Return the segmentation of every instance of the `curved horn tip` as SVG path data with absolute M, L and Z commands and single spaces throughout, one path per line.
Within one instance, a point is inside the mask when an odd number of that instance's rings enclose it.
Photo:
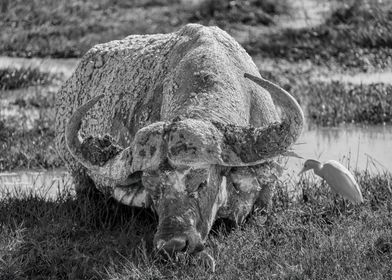
M 244 77 L 252 80 L 258 79 L 262 79 L 265 80 L 262 78 L 260 78 L 248 73 L 244 73 Z

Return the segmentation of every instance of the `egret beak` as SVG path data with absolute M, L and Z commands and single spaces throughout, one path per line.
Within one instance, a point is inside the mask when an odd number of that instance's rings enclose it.
M 311 170 L 311 168 L 304 166 L 302 170 L 297 174 L 300 175 L 309 170 L 310 168 Z
M 293 157 L 301 159 L 302 159 L 304 158 L 293 151 L 287 151 L 282 154 L 284 156 Z

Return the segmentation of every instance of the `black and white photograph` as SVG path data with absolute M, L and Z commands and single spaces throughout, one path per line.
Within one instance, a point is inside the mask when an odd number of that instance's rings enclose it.
M 392 0 L 0 0 L 0 280 L 46 280 L 68 279 L 99 280 L 167 280 L 332 279 L 392 279 Z

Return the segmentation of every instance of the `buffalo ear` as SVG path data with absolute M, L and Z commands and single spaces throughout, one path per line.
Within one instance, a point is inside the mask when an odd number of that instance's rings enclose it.
M 257 175 L 251 167 L 247 166 L 243 166 L 241 167 L 234 167 L 228 172 L 227 177 L 227 185 L 228 199 L 227 206 L 224 210 L 225 216 L 236 224 L 237 226 L 243 223 L 248 215 L 252 212 L 254 204 L 258 197 L 259 193 L 261 189 L 260 185 L 257 179 Z
M 110 135 L 106 135 L 102 137 L 97 137 L 89 136 L 85 138 L 81 144 L 81 152 L 84 157 L 89 160 L 92 164 L 102 166 L 110 159 L 114 157 L 118 154 L 124 149 L 119 146 L 114 144 L 114 139 Z
M 242 223 L 250 213 L 251 213 L 256 209 L 262 209 L 267 212 L 269 211 L 272 203 L 272 197 L 274 193 L 277 178 L 281 176 L 283 170 L 281 166 L 273 161 L 269 161 L 264 163 L 252 166 L 233 167 L 227 173 L 227 188 L 229 200 L 227 204 L 229 206 L 224 209 L 225 216 L 234 222 L 238 225 Z

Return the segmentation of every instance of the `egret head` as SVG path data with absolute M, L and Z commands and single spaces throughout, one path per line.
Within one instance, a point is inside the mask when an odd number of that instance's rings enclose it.
M 303 168 L 299 173 L 298 175 L 299 175 L 311 169 L 315 170 L 319 170 L 322 166 L 322 165 L 319 161 L 310 159 L 309 159 L 305 161 Z

